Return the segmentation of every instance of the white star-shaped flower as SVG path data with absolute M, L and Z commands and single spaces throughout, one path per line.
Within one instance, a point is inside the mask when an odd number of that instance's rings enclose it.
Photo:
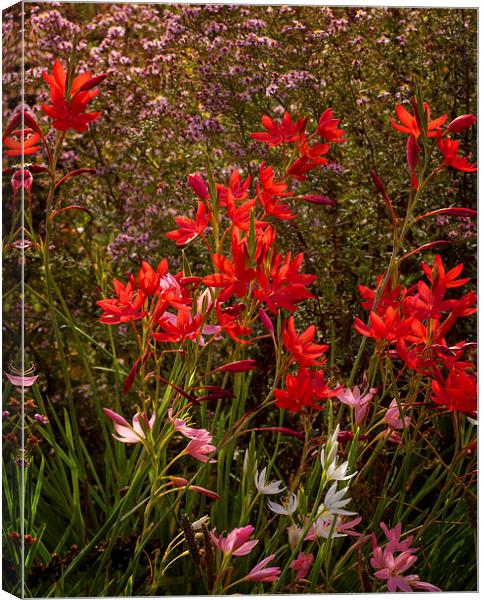
M 260 494 L 267 495 L 271 495 L 280 493 L 286 488 L 282 487 L 281 489 L 282 482 L 279 480 L 274 480 L 267 483 L 266 478 L 267 466 L 260 473 L 256 471 L 254 479 L 255 486 Z
M 342 509 L 353 499 L 349 498 L 343 499 L 348 489 L 346 486 L 337 492 L 337 482 L 335 481 L 326 494 L 323 504 L 320 505 L 318 512 L 318 517 L 326 518 L 330 515 L 353 515 L 357 513 Z
M 276 513 L 282 515 L 290 515 L 294 513 L 298 506 L 298 502 L 296 494 L 292 493 L 285 499 L 284 504 L 279 504 L 275 502 L 268 501 L 268 505 L 271 510 Z
M 357 474 L 356 470 L 354 473 L 347 475 L 346 474 L 348 467 L 348 461 L 343 462 L 341 465 L 337 466 L 336 459 L 328 466 L 326 474 L 328 481 L 334 480 L 336 481 L 340 481 L 349 480 Z

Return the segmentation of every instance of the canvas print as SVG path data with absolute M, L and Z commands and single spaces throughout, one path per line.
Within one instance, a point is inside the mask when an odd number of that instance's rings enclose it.
M 477 256 L 477 9 L 453 8 L 155 3 L 23 2 L 3 11 L 3 589 L 19 597 L 64 597 L 457 592 L 477 590 Z

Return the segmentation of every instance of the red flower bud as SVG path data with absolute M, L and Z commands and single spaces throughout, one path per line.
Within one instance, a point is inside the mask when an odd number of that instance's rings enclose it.
M 199 174 L 195 173 L 188 176 L 188 182 L 197 196 L 202 200 L 210 200 L 210 195 L 207 186 L 202 178 Z
M 23 187 L 29 194 L 32 187 L 33 181 L 33 177 L 29 170 L 23 169 L 19 169 L 12 175 L 11 183 L 14 195 Z
M 245 372 L 256 368 L 257 362 L 253 359 L 246 359 L 232 362 L 219 367 L 212 371 L 212 373 L 219 372 L 235 372 L 233 373 L 241 372 Z
M 261 308 L 259 310 L 259 316 L 262 323 L 265 329 L 271 334 L 273 334 L 274 330 L 274 328 L 273 324 L 271 320 L 265 311 Z
M 447 131 L 451 133 L 456 133 L 468 128 L 474 124 L 475 124 L 477 120 L 475 116 L 471 114 L 464 114 L 454 119 L 447 127 Z
M 106 74 L 101 74 L 90 79 L 79 88 L 80 92 L 89 90 L 99 85 L 107 76 Z

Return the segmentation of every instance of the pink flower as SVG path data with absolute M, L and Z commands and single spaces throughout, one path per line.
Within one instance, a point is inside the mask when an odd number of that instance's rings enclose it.
M 258 543 L 259 539 L 248 541 L 254 531 L 254 527 L 252 525 L 248 525 L 241 528 L 236 528 L 229 533 L 226 538 L 222 535 L 218 536 L 215 535 L 215 529 L 211 533 L 211 537 L 214 544 L 226 555 L 243 556 L 249 554 Z
M 405 417 L 402 421 L 399 408 L 397 403 L 394 398 L 387 410 L 387 411 L 383 420 L 387 424 L 394 429 L 403 429 L 408 427 L 410 423 L 410 417 Z
M 262 582 L 272 582 L 276 581 L 279 577 L 281 571 L 279 567 L 273 567 L 265 568 L 267 564 L 273 560 L 276 555 L 272 554 L 258 563 L 249 573 L 243 580 L 249 581 Z
M 409 536 L 404 540 L 400 541 L 400 537 L 402 532 L 402 525 L 403 524 L 399 523 L 391 529 L 388 528 L 385 523 L 381 522 L 380 525 L 386 536 L 388 541 L 387 547 L 390 551 L 395 552 L 395 551 L 413 553 L 417 552 L 417 548 L 410 548 L 413 540 L 413 536 Z
M 131 426 L 122 416 L 107 408 L 103 408 L 104 414 L 114 422 L 114 429 L 118 435 L 112 434 L 114 439 L 123 443 L 138 443 L 146 438 L 145 432 L 142 427 L 140 421 L 140 416 L 138 413 L 133 417 Z M 145 414 L 142 415 L 143 421 L 144 429 L 151 431 L 153 427 L 156 417 L 154 413 L 149 420 Z
M 173 418 L 173 410 L 171 407 L 168 411 L 168 418 L 172 423 L 176 431 L 185 437 L 193 440 L 197 440 L 209 443 L 212 441 L 213 437 L 207 430 L 203 429 L 199 429 L 193 428 L 187 425 L 186 421 L 178 418 Z
M 297 559 L 293 560 L 288 567 L 296 571 L 296 580 L 304 579 L 308 573 L 312 564 L 314 560 L 314 555 L 311 553 L 305 554 L 301 551 L 298 555 Z
M 366 394 L 363 397 L 359 388 L 355 386 L 352 391 L 349 387 L 345 389 L 338 395 L 338 399 L 343 403 L 355 409 L 355 417 L 356 425 L 360 426 L 364 423 L 370 407 L 370 402 L 376 393 L 373 388 Z
M 183 452 L 184 455 L 189 455 L 202 462 L 209 462 L 213 463 L 217 461 L 214 459 L 209 459 L 209 455 L 213 452 L 216 451 L 216 447 L 208 442 L 206 439 L 191 439 L 187 446 Z M 211 435 L 205 430 L 199 430 L 200 432 L 204 432 L 209 435 L 211 440 Z
M 392 552 L 387 549 L 384 552 L 380 547 L 376 547 L 373 552 L 373 556 L 370 561 L 373 568 L 378 569 L 374 574 L 376 578 L 386 580 L 388 591 L 394 593 L 399 589 L 405 592 L 412 592 L 412 588 L 406 578 L 408 577 L 401 575 L 407 570 L 416 562 L 417 556 L 405 552 L 400 554 L 395 558 Z
M 380 523 L 380 526 L 383 530 L 389 542 L 384 549 L 380 546 L 377 546 L 376 537 L 373 535 L 372 543 L 373 547 L 373 555 L 370 561 L 371 566 L 376 570 L 374 574 L 376 578 L 386 580 L 388 591 L 393 593 L 399 590 L 406 592 L 414 592 L 413 588 L 428 591 L 442 591 L 431 583 L 421 582 L 417 574 L 404 575 L 404 572 L 408 570 L 417 560 L 416 549 L 409 547 L 413 539 L 411 536 L 400 543 L 401 527 L 401 523 L 391 529 L 387 528 L 384 523 Z M 395 556 L 394 551 L 405 550 Z
M 28 369 L 22 372 L 16 369 L 11 365 L 10 368 L 12 372 L 10 373 L 6 372 L 6 376 L 12 385 L 24 391 L 35 383 L 39 376 L 40 375 L 32 375 L 36 368 L 33 365 Z

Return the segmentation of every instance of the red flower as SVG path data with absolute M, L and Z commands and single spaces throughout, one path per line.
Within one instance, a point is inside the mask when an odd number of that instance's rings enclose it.
M 290 143 L 297 140 L 300 132 L 303 131 L 306 125 L 307 119 L 299 119 L 293 123 L 289 113 L 285 112 L 281 121 L 277 122 L 265 115 L 262 118 L 262 123 L 267 132 L 261 132 L 251 133 L 251 137 L 256 140 L 266 143 L 272 147 L 280 145 L 284 143 Z
M 378 314 L 383 315 L 389 305 L 396 309 L 400 304 L 400 298 L 404 298 L 406 294 L 406 287 L 398 286 L 392 289 L 392 282 L 389 280 L 379 300 L 376 310 Z M 358 286 L 358 291 L 365 301 L 361 303 L 362 307 L 368 310 L 373 311 L 376 294 L 383 280 L 383 275 L 378 275 L 377 277 L 375 290 L 362 285 Z
M 292 192 L 287 192 L 287 184 L 282 181 L 274 181 L 274 168 L 271 166 L 266 167 L 263 162 L 260 167 L 260 180 L 262 187 L 257 186 L 257 194 L 267 214 L 271 215 L 279 219 L 284 220 L 294 219 L 296 215 L 294 215 L 286 204 L 280 202 L 277 198 L 291 196 Z
M 304 257 L 303 253 L 299 253 L 292 261 L 290 252 L 285 258 L 281 255 L 276 255 L 273 260 L 269 276 L 261 269 L 258 270 L 257 277 L 259 288 L 253 293 L 259 301 L 265 302 L 268 308 L 272 313 L 276 314 L 279 308 L 291 311 L 297 310 L 296 302 L 315 297 L 308 291 L 306 286 L 314 282 L 318 278 L 314 275 L 299 272 Z
M 395 341 L 404 336 L 409 332 L 410 324 L 413 320 L 413 316 L 403 320 L 399 315 L 399 311 L 389 306 L 381 317 L 376 313 L 372 311 L 370 314 L 370 327 L 357 318 L 354 325 L 356 330 L 361 334 L 367 337 L 371 337 L 375 339 L 384 339 L 390 342 Z
M 236 202 L 245 200 L 248 196 L 248 190 L 251 182 L 251 178 L 249 175 L 244 183 L 242 181 L 240 173 L 237 169 L 234 169 L 231 174 L 229 180 L 229 184 L 227 187 L 220 184 L 216 184 L 219 199 L 222 206 L 226 206 L 229 199 Z
M 458 140 L 453 140 L 449 138 L 445 138 L 443 139 L 438 139 L 438 144 L 441 150 L 443 158 L 443 164 L 465 172 L 473 172 L 477 171 L 476 163 L 472 164 L 464 157 L 458 156 L 459 144 Z
M 201 331 L 200 327 L 202 319 L 202 314 L 198 314 L 193 318 L 190 310 L 179 310 L 176 319 L 170 313 L 166 313 L 158 320 L 158 324 L 166 333 L 155 333 L 151 336 L 156 340 L 162 342 L 178 342 L 186 340 L 191 340 L 195 339 L 201 335 Z
M 298 335 L 295 328 L 294 317 L 291 315 L 283 331 L 283 340 L 285 349 L 291 354 L 292 359 L 302 366 L 313 366 L 322 364 L 324 361 L 320 359 L 329 346 L 325 345 L 314 344 L 313 341 L 316 333 L 316 329 L 315 325 L 311 325 L 302 333 Z
M 275 405 L 282 409 L 286 409 L 291 412 L 298 413 L 306 407 L 313 410 L 322 410 L 323 407 L 316 402 L 323 399 L 336 396 L 341 390 L 341 386 L 331 389 L 325 384 L 323 371 L 310 371 L 302 366 L 295 375 L 287 374 L 285 382 L 285 390 L 275 389 L 274 394 L 277 399 Z
M 88 123 L 94 121 L 100 116 L 100 112 L 85 113 L 86 107 L 99 93 L 99 89 L 95 89 L 104 79 L 107 75 L 92 76 L 90 72 L 82 73 L 73 79 L 70 90 L 66 90 L 67 82 L 67 74 L 60 61 L 56 60 L 54 64 L 52 75 L 43 72 L 43 79 L 50 87 L 50 93 L 51 105 L 43 104 L 42 108 L 47 115 L 53 119 L 53 127 L 58 130 L 65 131 L 73 129 L 79 132 L 85 131 L 88 127 Z
M 246 244 L 246 240 L 239 240 L 237 232 L 234 232 L 232 236 L 232 261 L 219 254 L 212 254 L 212 261 L 218 272 L 204 277 L 203 280 L 204 284 L 210 287 L 224 288 L 219 297 L 220 302 L 223 302 L 232 296 L 241 297 L 245 295 L 248 289 L 250 282 L 254 280 L 256 273 L 253 268 L 247 268 L 248 257 Z
M 432 400 L 436 403 L 444 406 L 451 411 L 470 412 L 475 412 L 477 409 L 477 381 L 475 375 L 469 374 L 463 371 L 451 370 L 444 383 L 436 380 L 432 380 L 432 389 L 434 393 Z
M 176 217 L 175 219 L 178 229 L 170 231 L 165 235 L 169 239 L 175 241 L 178 246 L 182 246 L 191 241 L 199 235 L 203 237 L 203 233 L 211 219 L 211 210 L 207 210 L 206 206 L 202 201 L 198 201 L 198 205 L 195 220 L 188 217 L 182 216 Z
M 344 131 L 337 128 L 340 121 L 339 119 L 333 119 L 334 113 L 333 108 L 329 108 L 323 112 L 319 119 L 317 131 L 319 136 L 327 141 L 334 143 L 337 142 L 344 142 Z
M 221 302 L 217 302 L 216 307 L 216 311 L 219 325 L 221 326 L 223 331 L 232 339 L 236 342 L 242 344 L 251 344 L 251 340 L 243 340 L 241 336 L 246 336 L 252 332 L 252 329 L 242 323 L 240 317 L 244 307 L 244 305 L 240 305 L 228 307 L 225 311 L 222 312 Z
M 229 196 L 226 201 L 227 210 L 227 214 L 232 223 L 233 226 L 244 231 L 248 231 L 250 226 L 251 212 L 256 203 L 256 199 L 249 200 L 238 207 L 235 204 L 234 200 Z M 262 223 L 262 222 L 255 220 L 256 225 Z
M 11 136 L 4 138 L 4 146 L 8 149 L 4 152 L 8 156 L 17 156 L 34 154 L 36 152 L 40 149 L 39 143 L 41 136 L 37 133 L 33 132 L 33 130 L 29 128 L 25 128 L 24 130 L 16 130 L 12 132 Z
M 159 288 L 160 278 L 160 274 L 155 271 L 146 261 L 142 261 L 142 265 L 140 270 L 138 273 L 138 283 L 139 287 L 143 292 L 146 296 L 150 296 L 156 292 Z
M 461 273 L 464 267 L 463 262 L 446 272 L 442 259 L 440 255 L 436 255 L 432 267 L 423 262 L 421 266 L 427 278 L 432 285 L 432 289 L 439 292 L 443 297 L 446 290 L 452 288 L 460 287 L 469 282 L 470 278 L 457 279 Z
M 419 127 L 417 118 L 409 113 L 401 104 L 397 104 L 396 109 L 396 113 L 401 123 L 396 122 L 392 117 L 391 123 L 394 128 L 399 131 L 407 134 L 411 136 L 416 140 L 419 136 L 421 132 Z M 428 103 L 423 103 L 427 121 L 427 137 L 433 137 L 437 136 L 440 127 L 444 124 L 447 119 L 447 115 L 445 114 L 430 122 L 430 109 Z
M 126 286 L 116 279 L 112 280 L 117 298 L 107 299 L 97 301 L 96 304 L 104 310 L 104 313 L 99 320 L 101 323 L 110 324 L 110 325 L 128 322 L 141 319 L 147 315 L 147 311 L 142 311 L 145 300 L 145 296 L 142 291 L 137 290 L 135 279 L 131 276 Z

